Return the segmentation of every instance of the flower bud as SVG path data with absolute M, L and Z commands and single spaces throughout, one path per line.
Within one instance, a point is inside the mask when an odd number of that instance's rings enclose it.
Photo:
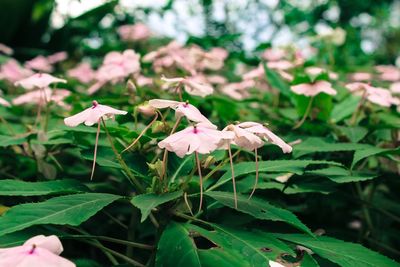
M 150 117 L 155 115 L 156 113 L 156 109 L 147 104 L 142 104 L 136 107 L 137 111 L 138 112 L 146 117 Z

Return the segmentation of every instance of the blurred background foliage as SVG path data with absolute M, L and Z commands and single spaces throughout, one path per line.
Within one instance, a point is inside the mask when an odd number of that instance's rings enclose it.
M 252 52 L 273 45 L 285 45 L 289 43 L 295 43 L 301 46 L 310 41 L 305 37 L 315 35 L 319 28 L 329 26 L 333 28 L 342 27 L 346 32 L 346 41 L 335 50 L 335 62 L 338 67 L 387 63 L 395 63 L 399 55 L 400 37 L 400 1 L 392 0 L 306 0 L 302 1 L 292 0 L 241 0 L 236 1 L 194 0 L 136 1 L 116 0 L 112 1 L 98 0 L 2 0 L 0 4 L 0 41 L 16 49 L 16 56 L 22 59 L 56 51 L 65 50 L 71 55 L 80 56 L 117 49 L 120 45 L 116 37 L 115 26 L 140 21 L 147 23 L 154 32 L 174 38 L 182 42 L 196 43 L 205 48 L 216 46 L 223 46 L 242 58 L 251 59 Z

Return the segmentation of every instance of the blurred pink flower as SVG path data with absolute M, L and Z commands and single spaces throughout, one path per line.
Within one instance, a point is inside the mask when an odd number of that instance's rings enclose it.
M 262 64 L 260 64 L 257 68 L 250 71 L 246 73 L 242 76 L 244 80 L 246 80 L 258 78 L 258 79 L 261 78 L 261 79 L 265 78 L 265 73 L 264 68 Z
M 105 119 L 114 118 L 115 115 L 124 115 L 128 113 L 126 111 L 118 110 L 108 106 L 99 104 L 97 101 L 93 101 L 93 105 L 81 112 L 70 117 L 64 119 L 65 124 L 70 127 L 75 127 L 82 123 L 83 123 L 87 126 L 91 126 L 99 122 L 100 119 Z
M 353 93 L 357 95 L 363 95 L 366 99 L 372 103 L 382 106 L 386 107 L 390 107 L 392 105 L 399 105 L 400 103 L 400 99 L 392 96 L 391 92 L 388 90 L 383 88 L 375 87 L 372 86 L 368 84 L 359 82 L 354 82 L 356 83 L 351 83 L 346 85 L 346 88 L 350 90 Z
M 204 97 L 213 93 L 214 90 L 213 87 L 204 80 L 204 77 L 198 76 L 190 76 L 192 77 L 188 77 L 182 78 L 184 77 L 170 78 L 162 77 L 161 79 L 166 82 L 166 86 L 171 87 L 169 86 L 173 86 L 176 88 L 181 87 L 179 86 L 183 85 L 186 92 L 192 95 L 194 95 Z
M 137 85 L 142 86 L 154 85 L 153 84 L 153 79 L 142 75 L 139 75 L 136 79 L 136 81 Z
M 327 73 L 329 78 L 333 80 L 337 80 L 338 78 L 338 74 L 334 72 L 328 71 L 322 68 L 316 67 L 307 67 L 305 70 L 305 72 L 309 75 L 313 76 L 317 76 L 323 73 Z
M 205 123 L 200 123 L 193 126 L 187 127 L 186 129 L 182 130 L 171 135 L 162 141 L 158 143 L 158 147 L 167 149 L 168 151 L 176 153 L 181 158 L 192 153 L 196 152 L 200 154 L 207 154 L 212 152 L 218 148 L 219 144 L 221 144 L 223 140 L 229 140 L 233 138 L 234 134 L 231 132 L 225 132 L 217 130 L 216 126 Z
M 7 107 L 10 107 L 11 106 L 9 102 L 3 98 L 1 96 L 0 98 L 0 105 Z
M 12 55 L 13 53 L 13 49 L 9 47 L 4 44 L 0 43 L 0 52 L 5 54 L 8 55 Z
M 18 81 L 14 83 L 16 87 L 17 86 L 20 86 L 28 90 L 31 90 L 35 88 L 46 88 L 50 86 L 51 84 L 56 83 L 64 83 L 68 82 L 66 80 L 57 78 L 49 74 L 45 73 L 37 73 L 29 77 Z
M 88 89 L 89 94 L 92 94 L 99 90 L 102 86 L 108 82 L 115 83 L 120 81 L 126 78 L 130 75 L 136 74 L 140 72 L 140 55 L 133 50 L 129 49 L 121 53 L 114 51 L 107 54 L 104 59 L 102 66 L 98 69 L 94 78 L 98 81 Z
M 277 48 L 269 48 L 265 50 L 262 55 L 262 58 L 268 61 L 278 61 L 284 58 L 286 53 L 283 49 Z
M 42 72 L 46 72 L 49 73 L 53 71 L 53 67 L 46 57 L 40 55 L 30 60 L 25 62 L 25 67 L 30 69 Z
M 256 84 L 254 80 L 245 80 L 240 82 L 227 84 L 221 87 L 221 92 L 227 95 L 236 100 L 242 100 L 250 96 L 249 89 L 255 86 L 255 84 Z
M 58 52 L 51 55 L 47 56 L 47 61 L 51 64 L 55 64 L 59 62 L 65 61 L 68 57 L 68 56 L 67 52 L 63 51 L 59 52 Z
M 58 255 L 64 250 L 60 241 L 57 236 L 47 236 L 39 235 L 27 240 L 23 245 L 15 247 L 0 249 L 0 266 L 9 267 L 47 267 L 75 267 L 76 265 L 72 262 Z
M 68 76 L 69 76 L 76 79 L 82 83 L 86 84 L 90 82 L 94 79 L 95 75 L 95 71 L 92 69 L 91 65 L 87 62 L 82 62 L 74 68 L 69 70 L 68 71 Z
M 266 63 L 267 67 L 274 70 L 286 70 L 290 69 L 294 67 L 294 64 L 292 62 L 285 60 L 280 60 L 278 61 L 270 61 Z
M 325 93 L 329 95 L 336 95 L 336 90 L 331 87 L 331 83 L 324 81 L 320 80 L 322 81 L 317 81 L 313 83 L 305 83 L 291 86 L 291 90 L 295 93 L 301 95 L 310 96 L 314 96 L 319 94 L 320 93 Z
M 21 66 L 15 59 L 9 59 L 5 64 L 1 65 L 0 70 L 0 79 L 4 79 L 7 80 L 12 83 L 30 76 L 34 74 L 34 72 Z
M 396 83 L 391 84 L 390 89 L 392 92 L 392 93 L 396 94 L 400 94 L 400 82 L 396 82 Z
M 119 27 L 118 27 L 117 31 L 121 38 L 122 39 L 126 41 L 134 41 L 145 40 L 149 38 L 151 34 L 150 30 L 145 24 L 139 23 L 137 23 L 133 25 L 123 25 Z
M 367 81 L 371 80 L 373 76 L 372 75 L 371 73 L 361 72 L 355 72 L 357 73 L 353 73 L 350 75 L 350 79 L 354 81 Z
M 390 65 L 379 65 L 381 66 L 376 66 L 375 68 L 380 74 L 380 79 L 386 81 L 396 81 L 400 80 L 400 71 L 397 67 Z
M 58 89 L 52 90 L 49 88 L 43 88 L 45 89 L 40 89 L 31 91 L 21 95 L 12 100 L 12 104 L 15 105 L 33 104 L 42 105 L 48 102 L 53 102 L 58 105 L 65 108 L 69 108 L 69 105 L 62 101 L 71 94 L 70 91 L 63 89 Z
M 209 75 L 205 76 L 205 78 L 209 83 L 214 84 L 223 84 L 227 83 L 227 79 L 224 77 L 220 75 Z
M 149 106 L 159 109 L 167 108 L 171 108 L 175 110 L 175 117 L 180 119 L 183 115 L 184 116 L 189 120 L 193 122 L 213 125 L 196 107 L 190 104 L 185 102 L 181 102 L 170 100 L 157 99 L 153 99 L 149 101 Z

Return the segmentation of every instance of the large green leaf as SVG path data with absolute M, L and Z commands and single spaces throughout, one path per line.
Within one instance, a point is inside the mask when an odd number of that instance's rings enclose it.
M 317 175 L 324 176 L 333 181 L 337 183 L 344 183 L 360 181 L 369 180 L 374 178 L 377 177 L 377 174 L 371 173 L 351 172 L 348 170 L 344 168 L 336 166 L 332 166 L 327 168 L 315 170 L 307 171 L 307 174 L 312 174 Z
M 25 137 L 18 137 L 8 136 L 0 135 L 0 147 L 6 147 L 12 145 L 19 145 L 24 143 L 28 139 Z
M 116 195 L 99 193 L 84 193 L 82 194 L 78 194 L 56 197 L 50 199 L 39 203 L 31 203 L 18 205 L 13 207 L 0 217 L 0 223 L 1 227 L 0 232 L 0 236 L 27 228 L 34 225 L 46 224 L 69 225 L 76 226 L 87 220 L 103 208 L 121 197 Z
M 211 266 L 264 266 L 267 261 L 276 259 L 279 255 L 283 253 L 291 255 L 295 255 L 292 249 L 284 243 L 267 233 L 247 231 L 225 227 L 214 224 L 208 225 L 214 229 L 210 230 L 191 224 L 186 224 L 185 227 L 195 236 L 200 236 L 210 241 L 211 246 L 207 249 L 199 249 L 199 253 L 202 265 Z M 219 264 L 211 265 L 211 259 L 215 259 Z M 227 265 L 231 263 L 235 261 L 235 265 Z M 212 257 L 208 260 L 206 256 Z M 228 258 L 223 258 L 224 254 Z
M 274 206 L 264 200 L 254 197 L 249 200 L 247 196 L 239 195 L 238 194 L 237 199 L 238 203 L 237 208 L 238 211 L 248 214 L 256 218 L 264 220 L 281 221 L 290 224 L 298 229 L 307 233 L 313 235 L 310 229 L 305 225 L 291 212 L 287 210 L 280 208 Z M 222 204 L 231 208 L 235 208 L 234 199 L 233 193 L 227 192 L 212 191 L 204 193 L 208 196 L 216 200 Z
M 278 238 L 302 245 L 310 249 L 315 253 L 322 257 L 334 262 L 343 267 L 393 267 L 400 266 L 400 264 L 380 254 L 370 250 L 358 244 L 351 243 L 328 237 L 320 236 L 322 237 L 312 237 L 300 234 L 274 234 Z
M 365 149 L 356 151 L 354 155 L 353 160 L 351 166 L 351 168 L 355 168 L 354 167 L 358 162 L 367 157 L 380 154 L 391 153 L 398 153 L 400 152 L 400 148 L 396 149 L 387 149 L 378 147 L 374 147 L 372 146 Z
M 348 117 L 349 117 L 354 113 L 361 98 L 362 97 L 352 96 L 354 95 L 349 95 L 346 99 L 342 101 L 335 105 L 332 111 L 332 113 L 331 118 L 334 123 L 337 123 Z
M 372 146 L 366 144 L 348 143 L 339 143 L 327 142 L 325 139 L 316 137 L 310 137 L 303 141 L 299 144 L 293 147 L 293 156 L 296 158 L 309 154 L 319 152 L 326 152 L 347 151 L 353 151 L 368 148 Z
M 162 204 L 180 197 L 183 193 L 181 191 L 177 191 L 175 192 L 167 193 L 159 195 L 157 194 L 152 193 L 139 195 L 132 198 L 131 203 L 135 206 L 141 210 L 141 222 L 145 221 L 146 219 L 149 215 L 152 209 Z
M 155 267 L 201 267 L 200 261 L 196 246 L 193 240 L 190 236 L 189 230 L 182 225 L 174 222 L 171 222 L 164 231 L 159 241 L 157 251 Z
M 310 165 L 333 165 L 340 166 L 341 164 L 336 162 L 330 161 L 308 160 L 276 160 L 272 161 L 259 161 L 259 173 L 268 172 L 289 173 L 302 174 L 305 168 Z M 256 171 L 254 162 L 242 162 L 234 165 L 234 169 L 235 177 L 239 177 L 243 175 L 254 174 Z M 227 170 L 218 181 L 218 182 L 206 190 L 210 191 L 222 185 L 231 180 L 231 170 L 227 168 Z
M 78 181 L 69 179 L 61 180 L 38 182 L 28 182 L 8 179 L 6 180 L 0 180 L 0 196 L 34 196 L 43 195 L 58 194 L 75 193 L 84 192 L 88 191 L 88 188 Z

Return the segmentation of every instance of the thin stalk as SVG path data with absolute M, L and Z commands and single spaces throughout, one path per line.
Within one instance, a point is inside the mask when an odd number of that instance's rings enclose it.
M 162 174 L 160 178 L 162 181 L 164 178 L 165 175 L 166 177 L 167 170 L 168 152 L 168 150 L 164 149 L 163 158 L 163 169 Z M 169 135 L 172 135 L 176 130 L 181 120 L 181 117 L 177 119 Z
M 144 244 L 115 238 L 105 236 L 85 235 L 73 235 L 69 236 L 63 237 L 63 239 L 93 239 L 105 241 L 118 244 L 125 245 L 131 247 L 133 247 L 146 250 L 153 250 L 155 247 L 151 245 Z
M 234 197 L 234 201 L 235 209 L 237 209 L 238 205 L 237 201 L 237 197 L 236 186 L 235 177 L 233 163 L 233 159 L 231 149 L 229 143 L 228 148 L 229 159 L 230 161 L 231 172 L 233 187 Z
M 141 193 L 145 192 L 144 188 L 143 187 L 136 178 L 133 174 L 132 172 L 125 162 L 122 157 L 118 152 L 113 143 L 113 141 L 110 135 L 104 120 L 105 119 L 101 118 L 106 134 L 112 149 L 116 157 L 122 168 L 128 177 L 136 187 L 137 190 Z
M 362 204 L 362 211 L 364 215 L 364 218 L 370 230 L 373 231 L 374 227 L 373 226 L 372 220 L 368 209 L 365 204 Z M 355 185 L 357 192 L 361 200 L 365 201 L 360 183 L 356 182 Z
M 313 101 L 314 100 L 314 96 L 310 98 L 308 105 L 304 114 L 302 118 L 293 128 L 294 129 L 296 129 L 302 126 L 302 125 L 305 121 L 309 114 L 311 110 Z
M 225 159 L 227 160 L 221 161 L 221 163 L 219 164 L 213 169 L 208 173 L 207 174 L 203 179 L 205 181 L 209 178 L 215 173 L 220 170 L 223 166 L 229 162 L 229 159 Z M 234 158 L 235 157 L 240 153 L 240 150 L 237 150 L 233 155 L 232 157 Z
M 121 154 L 128 150 L 135 145 L 146 132 L 152 125 L 157 119 L 158 118 L 158 114 L 157 112 L 153 120 L 146 126 L 135 140 L 127 147 L 121 152 Z
M 97 155 L 98 139 L 99 139 L 100 127 L 101 126 L 100 119 L 99 119 L 97 123 L 98 125 L 96 134 L 95 145 L 94 152 L 93 163 L 91 173 L 90 180 L 92 180 L 94 175 L 96 161 Z
M 255 166 L 256 172 L 255 183 L 253 187 L 252 191 L 248 199 L 250 200 L 254 193 L 257 187 L 259 175 L 258 157 L 258 151 L 256 147 L 255 152 Z
M 184 192 L 184 193 L 183 197 L 184 195 L 184 200 L 187 207 L 191 215 L 194 216 L 194 215 L 188 201 L 187 192 Z
M 11 126 L 10 125 L 3 116 L 0 116 L 0 121 L 4 124 L 11 135 L 15 135 L 15 133 Z
M 141 267 L 145 267 L 145 265 L 126 256 L 120 253 L 108 248 L 98 244 L 89 242 L 84 240 L 82 240 L 82 241 L 107 252 L 113 255 L 114 256 L 119 258 L 134 266 Z M 115 265 L 119 263 L 114 264 Z
M 201 165 L 198 154 L 199 153 L 195 152 L 195 155 L 198 171 L 200 183 L 200 200 L 198 212 L 200 212 L 202 208 L 203 196 L 203 181 L 201 171 Z
M 123 228 L 123 229 L 128 230 L 128 226 L 119 221 L 119 220 L 106 211 L 104 210 L 101 211 L 114 222 Z
M 366 98 L 367 91 L 365 89 L 362 96 L 362 97 L 359 103 L 358 104 L 356 109 L 352 116 L 350 121 L 350 125 L 355 125 L 357 121 L 357 117 L 358 117 L 364 105 Z

